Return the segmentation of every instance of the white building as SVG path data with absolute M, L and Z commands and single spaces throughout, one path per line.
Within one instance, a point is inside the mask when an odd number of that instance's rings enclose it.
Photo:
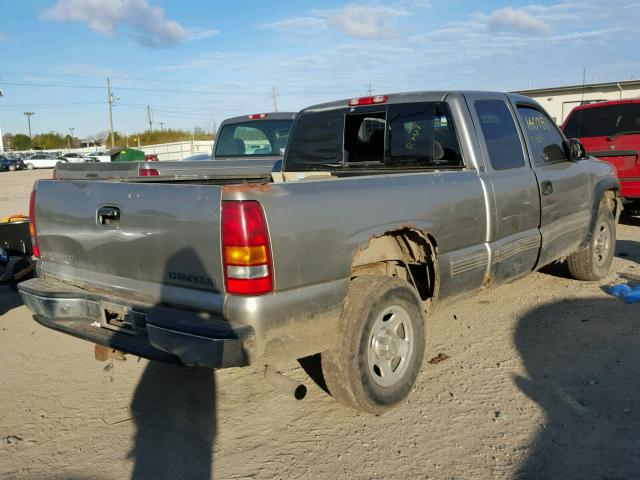
M 640 80 L 626 81 L 567 86 L 521 90 L 513 93 L 518 93 L 532 98 L 539 102 L 546 110 L 557 124 L 561 125 L 573 108 L 584 103 L 591 103 L 595 101 L 628 99 L 640 97 Z

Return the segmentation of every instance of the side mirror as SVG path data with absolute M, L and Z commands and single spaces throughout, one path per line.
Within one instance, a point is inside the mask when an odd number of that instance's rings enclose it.
M 580 160 L 586 158 L 586 151 L 582 143 L 577 139 L 573 138 L 569 139 L 569 143 L 570 159 L 574 161 Z

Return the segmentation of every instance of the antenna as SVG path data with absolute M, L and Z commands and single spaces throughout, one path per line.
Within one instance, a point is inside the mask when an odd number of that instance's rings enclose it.
M 584 66 L 583 68 L 582 88 L 580 105 L 581 107 L 584 103 L 585 87 L 586 79 L 586 69 Z M 581 108 L 578 113 L 579 114 L 578 121 L 578 138 L 581 138 L 582 134 L 581 127 L 582 127 L 582 123 L 583 111 Z

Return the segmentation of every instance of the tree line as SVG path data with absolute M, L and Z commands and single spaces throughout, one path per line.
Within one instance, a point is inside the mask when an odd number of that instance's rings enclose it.
M 133 147 L 165 143 L 193 140 L 213 140 L 215 134 L 206 132 L 201 129 L 197 128 L 192 132 L 184 130 L 171 129 L 147 131 L 125 135 L 119 132 L 114 132 L 114 146 L 119 147 L 126 146 Z M 84 146 L 79 138 L 52 132 L 34 135 L 31 140 L 28 135 L 20 133 L 15 134 L 7 133 L 3 135 L 4 148 L 8 150 L 20 151 L 25 150 L 62 150 L 70 148 L 78 148 Z M 91 139 L 101 144 L 106 148 L 110 148 L 109 132 L 102 132 Z

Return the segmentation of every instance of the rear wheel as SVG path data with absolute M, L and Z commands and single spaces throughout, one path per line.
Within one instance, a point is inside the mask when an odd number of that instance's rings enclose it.
M 380 276 L 358 277 L 352 281 L 340 321 L 336 345 L 321 355 L 323 373 L 328 389 L 336 400 L 357 410 L 375 414 L 382 413 L 406 398 L 414 384 L 421 367 L 425 344 L 424 331 L 424 320 L 419 299 L 415 290 L 408 282 L 396 278 Z
M 601 279 L 608 275 L 613 258 L 615 249 L 616 237 L 616 230 L 615 219 L 606 199 L 603 199 L 600 204 L 598 215 L 592 234 L 592 238 L 587 246 L 570 255 L 568 259 L 568 266 L 571 274 L 576 280 L 592 281 L 596 281 Z
M 16 170 L 16 166 L 14 165 L 9 165 L 8 170 L 10 171 L 14 171 Z

